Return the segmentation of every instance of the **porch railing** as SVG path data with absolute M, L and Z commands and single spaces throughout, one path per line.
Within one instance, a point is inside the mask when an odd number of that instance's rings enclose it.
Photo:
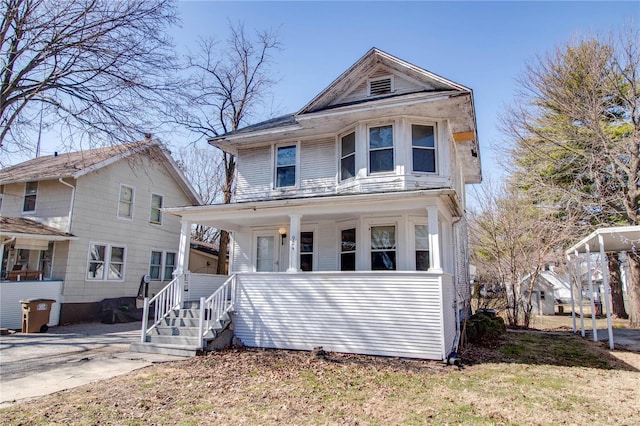
M 186 273 L 177 276 L 159 292 L 155 296 L 150 299 L 147 296 L 144 300 L 144 307 L 142 321 L 142 329 L 141 342 L 145 342 L 148 334 L 161 323 L 164 318 L 168 316 L 170 312 L 181 307 L 182 301 L 183 290 L 188 283 L 190 274 Z M 153 308 L 153 315 L 151 321 L 151 326 L 149 326 L 150 308 Z
M 221 328 L 224 321 L 231 321 L 230 314 L 234 310 L 234 306 L 236 287 L 236 274 L 229 277 L 212 295 L 205 299 L 204 297 L 200 298 L 199 336 L 204 340 L 206 333 L 215 328 L 216 324 Z

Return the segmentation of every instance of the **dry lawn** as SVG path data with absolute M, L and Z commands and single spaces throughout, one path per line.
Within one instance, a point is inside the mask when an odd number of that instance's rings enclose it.
M 640 354 L 616 350 L 613 357 L 604 346 L 564 332 L 524 332 L 508 334 L 492 347 L 470 347 L 462 354 L 464 365 L 460 368 L 436 362 L 329 353 L 319 358 L 308 352 L 264 350 L 230 350 L 208 354 L 184 361 L 156 365 L 124 376 L 62 392 L 27 403 L 0 410 L 0 423 L 10 425 L 107 425 L 208 425 L 223 422 L 231 424 L 364 424 L 369 425 L 414 424 L 640 424 Z

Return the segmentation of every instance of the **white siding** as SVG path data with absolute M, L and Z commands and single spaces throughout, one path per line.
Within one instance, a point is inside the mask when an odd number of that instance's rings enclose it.
M 270 145 L 264 147 L 252 148 L 239 150 L 237 158 L 237 176 L 236 199 L 238 201 L 250 199 L 258 199 L 262 198 L 271 191 L 273 168 Z
M 320 346 L 329 351 L 431 359 L 442 359 L 446 356 L 443 352 L 442 308 L 440 275 L 424 273 L 360 273 L 238 274 L 237 279 L 236 319 L 233 330 L 246 346 L 256 347 L 307 350 Z
M 393 76 L 394 82 L 394 90 L 393 94 L 405 94 L 418 92 L 426 90 L 433 89 L 433 87 L 425 84 L 419 84 L 395 73 Z M 360 101 L 370 99 L 368 95 L 368 79 L 365 79 L 352 91 L 347 96 L 338 98 L 336 101 L 331 103 L 330 105 L 336 105 Z M 369 78 L 374 78 L 393 74 L 389 69 L 378 69 L 378 70 L 370 75 Z
M 225 275 L 203 274 L 195 274 L 191 273 L 189 279 L 189 284 L 188 291 L 184 293 L 184 301 L 197 301 L 202 297 L 207 298 L 217 290 L 230 276 Z
M 443 352 L 444 356 L 448 355 L 452 350 L 456 333 L 456 312 L 457 307 L 454 304 L 454 297 L 455 289 L 452 277 L 445 274 L 442 280 L 442 312 L 444 332 L 443 346 Z
M 305 141 L 301 143 L 300 162 L 300 188 L 303 192 L 315 195 L 332 194 L 335 190 L 337 168 L 336 145 L 334 137 L 315 141 Z
M 67 187 L 56 180 L 54 181 L 42 181 L 38 182 L 38 186 L 36 200 L 36 209 L 35 213 L 23 214 L 22 211 L 24 200 L 25 183 L 9 184 L 5 185 L 5 193 L 3 197 L 2 208 L 2 215 L 6 217 L 24 217 L 33 219 L 52 227 L 65 231 L 67 230 L 71 196 L 71 188 Z M 74 184 L 71 179 L 66 179 L 67 182 Z
M 22 329 L 22 306 L 19 300 L 36 299 L 34 298 L 57 300 L 52 305 L 48 325 L 54 326 L 59 324 L 62 281 L 33 281 L 11 282 L 3 281 L 0 285 L 0 299 L 2 302 L 2 309 L 0 309 L 0 327 L 12 329 Z

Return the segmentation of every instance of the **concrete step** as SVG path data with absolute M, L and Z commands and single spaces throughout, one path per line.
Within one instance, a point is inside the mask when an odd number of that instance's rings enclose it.
M 176 336 L 195 337 L 199 335 L 199 329 L 197 326 L 193 327 L 183 326 L 166 326 L 162 325 L 154 328 L 151 332 L 153 336 L 159 335 L 160 336 Z
M 131 344 L 129 350 L 135 352 L 170 355 L 178 356 L 191 357 L 196 356 L 199 347 L 193 346 L 166 344 L 157 343 L 151 342 L 138 342 Z
M 199 347 L 201 343 L 201 339 L 197 336 L 193 336 L 171 335 L 167 336 L 163 335 L 151 335 L 147 337 L 148 342 L 162 344 L 177 345 L 184 346 Z
M 168 317 L 163 319 L 163 326 L 172 327 L 199 327 L 199 318 L 174 318 Z
M 199 318 L 200 313 L 200 309 L 198 308 L 191 308 L 187 309 L 182 309 L 174 310 L 170 312 L 168 317 L 171 318 Z

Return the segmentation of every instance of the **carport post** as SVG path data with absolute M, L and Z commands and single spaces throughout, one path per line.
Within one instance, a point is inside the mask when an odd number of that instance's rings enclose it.
M 583 307 L 583 291 L 581 279 L 580 268 L 580 258 L 577 250 L 574 250 L 575 260 L 576 277 L 576 281 L 579 292 L 579 303 L 581 326 L 581 337 L 585 337 L 585 329 Z
M 598 341 L 597 332 L 597 328 L 594 296 L 592 275 L 591 270 L 591 254 L 589 244 L 585 244 L 585 249 L 587 256 L 587 275 L 589 287 L 591 306 L 592 329 L 593 331 L 593 340 L 597 342 Z
M 567 260 L 568 272 L 568 276 L 570 288 L 571 305 L 572 319 L 573 329 L 573 333 L 576 333 L 577 329 L 576 328 L 575 305 L 573 286 L 572 270 L 573 266 L 570 257 L 570 255 L 566 255 Z
M 603 235 L 599 234 L 598 237 L 602 262 L 603 283 L 605 292 L 605 302 L 607 313 L 607 326 L 608 330 L 609 346 L 612 351 L 614 348 L 614 343 L 611 319 L 611 306 L 610 295 L 611 291 L 609 283 L 609 275 L 608 264 L 605 252 L 604 241 Z

